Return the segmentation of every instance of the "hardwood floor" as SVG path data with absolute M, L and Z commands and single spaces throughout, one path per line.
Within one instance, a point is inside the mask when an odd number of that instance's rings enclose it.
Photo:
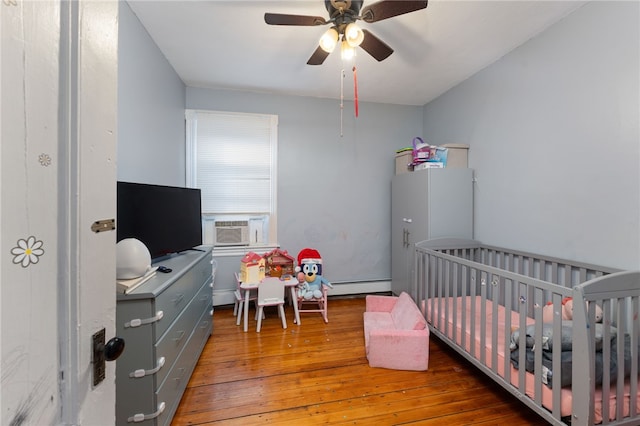
M 249 331 L 244 333 L 241 326 L 236 326 L 231 308 L 217 308 L 214 314 L 214 330 L 197 365 L 171 425 L 307 425 L 311 424 L 440 425 L 542 425 L 546 423 L 523 404 L 477 370 L 435 337 L 431 337 L 429 369 L 425 372 L 404 371 L 370 368 L 365 357 L 362 318 L 365 307 L 364 298 L 338 298 L 329 300 L 329 323 L 325 325 L 319 313 L 302 314 L 300 326 L 293 324 L 292 307 L 287 307 L 288 328 L 283 330 L 275 310 L 267 310 L 260 334 L 255 332 L 255 321 L 251 320 Z M 252 304 L 250 316 L 255 312 Z

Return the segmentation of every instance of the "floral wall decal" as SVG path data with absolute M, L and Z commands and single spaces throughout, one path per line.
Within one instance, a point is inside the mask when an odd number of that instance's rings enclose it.
M 14 256 L 13 261 L 14 264 L 21 264 L 21 266 L 25 268 L 32 264 L 38 263 L 39 257 L 43 255 L 44 251 L 42 248 L 43 242 L 38 240 L 32 235 L 25 240 L 21 239 L 17 241 L 17 247 L 12 248 L 11 252 Z
M 52 161 L 51 157 L 47 154 L 43 153 L 39 155 L 38 160 L 41 165 L 46 167 L 50 165 L 51 165 Z

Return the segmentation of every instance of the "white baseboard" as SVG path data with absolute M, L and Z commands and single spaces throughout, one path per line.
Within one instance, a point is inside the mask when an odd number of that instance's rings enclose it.
M 376 281 L 372 282 L 362 281 L 364 282 L 342 283 L 334 284 L 334 288 L 329 290 L 328 296 L 349 295 L 366 294 L 391 291 L 391 281 Z
M 354 295 L 361 294 L 366 294 L 391 291 L 391 281 L 375 281 L 371 282 L 363 281 L 364 282 L 342 283 L 338 283 L 334 284 L 334 288 L 329 290 L 329 297 L 334 296 Z M 213 306 L 230 305 L 235 304 L 234 290 L 222 290 L 216 291 L 214 288 L 213 293 Z
M 236 300 L 235 298 L 234 291 L 230 290 L 224 290 L 216 291 L 214 288 L 213 293 L 213 306 L 217 306 L 234 304 Z

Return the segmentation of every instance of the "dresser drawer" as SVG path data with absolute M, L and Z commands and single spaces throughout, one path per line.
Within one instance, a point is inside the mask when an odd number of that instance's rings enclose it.
M 177 279 L 175 283 L 158 295 L 155 301 L 156 305 L 156 311 L 163 311 L 163 316 L 156 326 L 156 339 L 159 339 L 167 330 L 174 320 L 191 300 L 204 283 L 211 279 L 212 270 L 211 259 L 208 257 L 204 257 L 183 275 Z
M 201 286 L 199 293 L 189 302 L 189 304 L 158 342 L 156 345 L 156 354 L 158 358 L 164 357 L 165 361 L 165 366 L 157 372 L 156 381 L 158 387 L 160 387 L 183 347 L 187 344 L 192 334 L 200 325 L 199 319 L 204 311 L 208 312 L 211 306 L 211 288 L 209 285 L 210 280 Z
M 202 313 L 194 330 L 188 341 L 162 384 L 156 393 L 158 403 L 165 402 L 165 412 L 158 418 L 157 425 L 169 425 L 170 421 L 178 407 L 180 400 L 202 350 L 211 332 L 212 318 L 209 313 L 209 306 Z

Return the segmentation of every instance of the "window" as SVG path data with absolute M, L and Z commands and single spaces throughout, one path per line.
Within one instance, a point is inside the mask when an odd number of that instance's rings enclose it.
M 205 244 L 222 243 L 216 236 L 216 226 L 232 223 L 245 225 L 241 244 L 273 245 L 277 243 L 277 217 L 276 213 L 277 199 L 276 186 L 277 166 L 277 116 L 269 115 L 193 110 L 186 110 L 186 131 L 187 151 L 186 156 L 187 186 L 201 189 Z

